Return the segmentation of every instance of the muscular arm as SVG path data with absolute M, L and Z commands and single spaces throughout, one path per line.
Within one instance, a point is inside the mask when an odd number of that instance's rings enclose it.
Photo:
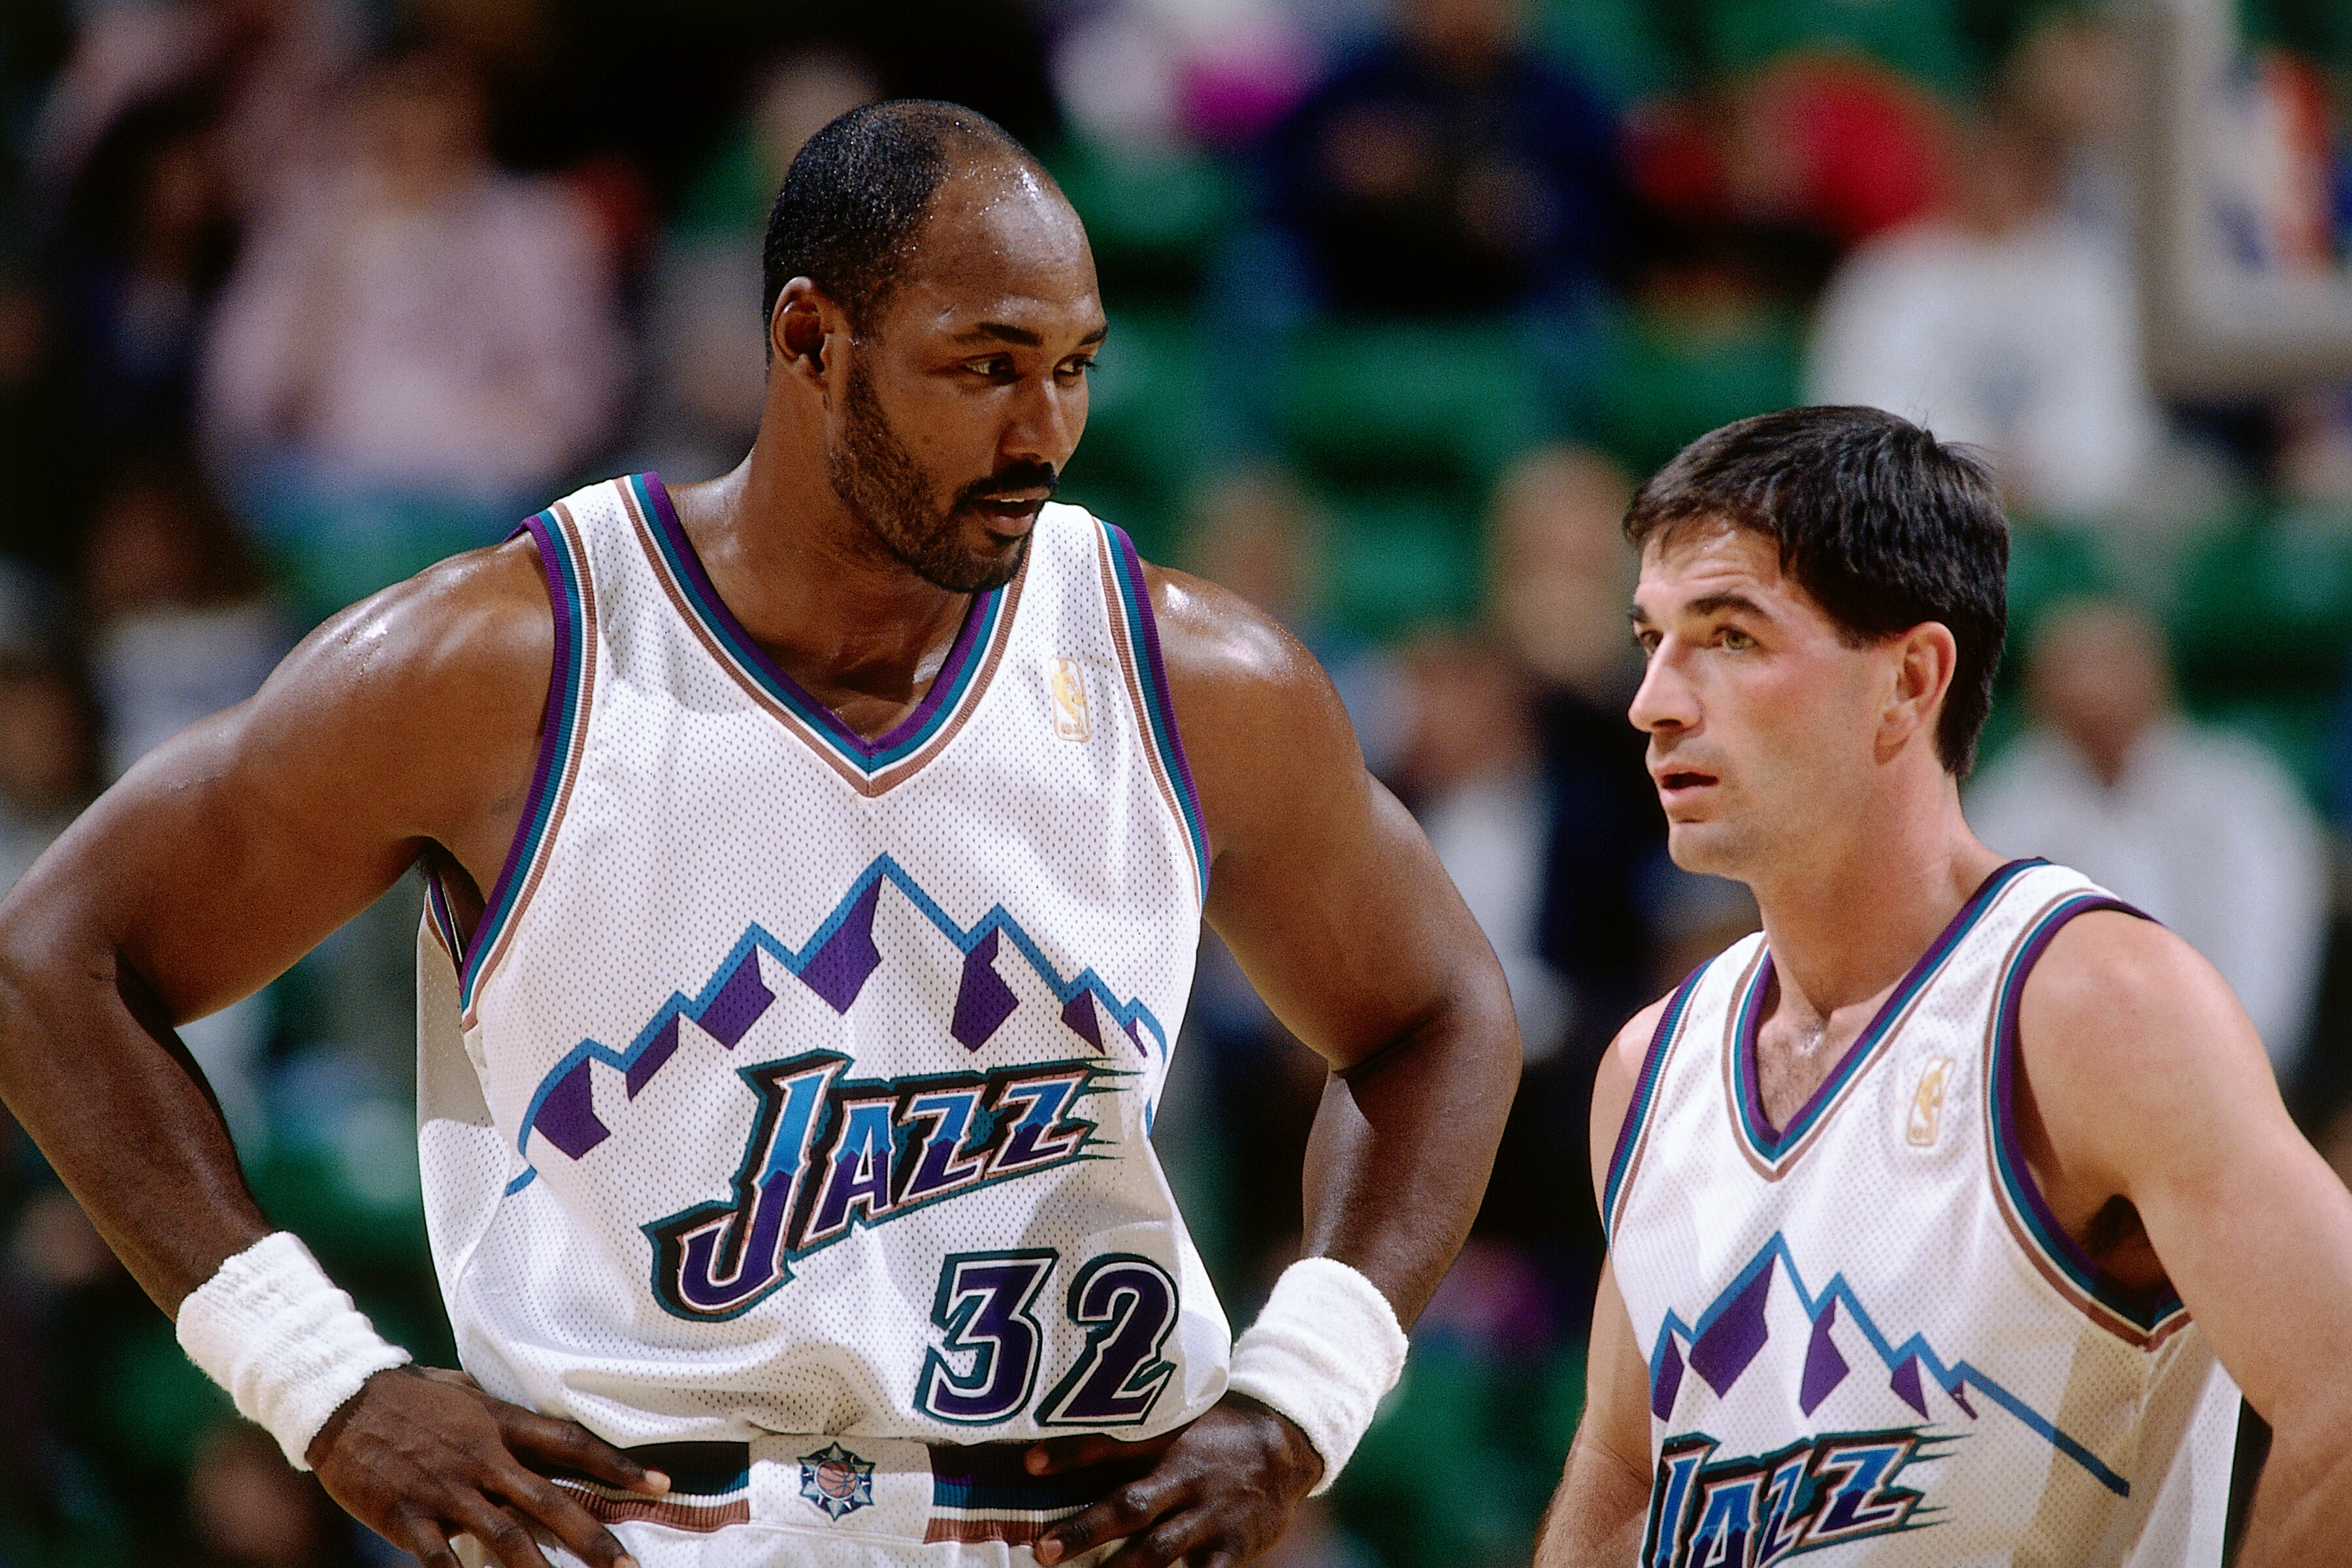
M 531 544 L 520 542 L 450 562 L 347 612 L 304 641 L 253 699 L 187 730 L 144 760 L 82 816 L 0 903 L 0 1093 L 142 1287 L 169 1313 L 236 1253 L 272 1229 L 250 1196 L 210 1091 L 172 1030 L 258 989 L 387 889 L 419 855 L 436 847 L 481 886 L 492 879 L 520 815 L 552 667 L 552 617 Z M 370 1525 L 436 1560 L 409 1508 L 464 1464 L 505 1463 L 499 1492 L 605 1563 L 619 1547 L 576 1507 L 567 1515 L 505 1450 L 520 1445 L 622 1479 L 580 1428 L 498 1405 L 451 1380 L 380 1373 L 319 1435 L 309 1456 L 333 1493 Z M 488 1540 L 521 1528 L 477 1491 L 442 1517 Z M 501 1550 L 500 1560 L 522 1566 L 544 1562 L 535 1551 Z
M 1148 574 L 1180 727 L 1213 854 L 1206 915 L 1279 1019 L 1332 1068 L 1308 1144 L 1305 1179 L 1305 1252 L 1346 1262 L 1371 1280 L 1409 1326 L 1426 1304 L 1463 1243 L 1484 1192 L 1518 1073 L 1520 1049 L 1507 986 L 1491 948 L 1411 816 L 1366 771 L 1343 710 L 1323 671 L 1288 634 L 1234 595 L 1176 573 Z M 1130 1539 L 1112 1568 L 1244 1562 L 1273 1543 L 1322 1466 L 1296 1426 L 1234 1394 L 1170 1443 L 1153 1474 L 1054 1530 L 1038 1552 L 1049 1563 L 1121 1535 Z M 1051 1463 L 1086 1463 L 1108 1446 L 1108 1439 L 1079 1439 Z
M 1604 1268 L 1596 1299 L 1588 1359 L 1586 1407 L 1538 1535 L 1534 1568 L 1626 1568 L 1638 1558 L 1651 1485 L 1649 1370 L 1611 1268 Z M 1598 1069 L 1591 1110 L 1590 1146 L 1596 1201 L 1604 1199 L 1609 1164 L 1638 1080 L 1642 1061 L 1665 1005 L 1659 1002 L 1642 1011 L 1619 1034 Z
M 1410 1326 L 1453 1263 L 1484 1194 L 1522 1056 L 1507 987 L 1491 947 L 1411 816 L 1368 772 L 1328 679 L 1290 636 L 1235 597 L 1177 574 L 1159 574 L 1154 585 L 1171 689 L 1214 855 L 1206 916 L 1280 1021 L 1332 1068 L 1307 1152 L 1304 1250 L 1346 1262 L 1373 1279 Z
M 2352 1500 L 2352 1385 L 2310 1372 L 2352 1357 L 2352 1197 L 2286 1118 L 2260 1041 L 2234 997 L 2212 968 L 2170 931 L 2117 911 L 2085 914 L 2063 928 L 2027 981 L 2020 1037 L 2032 1108 L 2024 1128 L 2029 1163 L 2058 1216 L 2081 1235 L 2080 1219 L 2118 1195 L 2137 1208 L 2157 1261 L 2218 1356 L 2275 1435 L 2239 1561 L 2243 1563 L 2352 1563 L 2352 1542 L 2340 1527 Z
M 265 1234 L 216 1114 L 170 1029 L 256 991 L 383 891 L 430 843 L 456 844 L 471 868 L 484 861 L 503 814 L 511 832 L 551 666 L 551 622 L 528 544 L 456 562 L 354 608 L 308 638 L 250 700 L 194 725 L 143 760 L 68 831 L 0 905 L 0 1092 L 151 1296 L 169 1312 L 227 1256 Z

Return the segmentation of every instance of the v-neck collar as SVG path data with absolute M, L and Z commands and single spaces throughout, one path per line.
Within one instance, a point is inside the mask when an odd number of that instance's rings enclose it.
M 1776 973 L 1768 941 L 1760 946 L 1734 1010 L 1728 1050 L 1734 1119 L 1746 1153 L 1767 1175 L 1777 1177 L 1805 1150 L 1818 1127 L 1879 1053 L 1899 1022 L 2003 889 L 2023 872 L 2046 862 L 2021 858 L 2000 866 L 1985 879 L 1886 997 L 1868 1024 L 1784 1129 L 1773 1129 L 1762 1107 L 1757 1057 L 1761 1011 Z
M 1003 588 L 974 595 L 954 643 L 920 703 L 885 734 L 869 741 L 781 668 L 741 625 L 714 587 L 658 475 L 649 472 L 623 480 L 635 506 L 650 553 L 675 604 L 719 660 L 768 708 L 866 793 L 876 793 L 902 778 L 950 737 L 977 699 L 1002 650 L 1024 574 Z

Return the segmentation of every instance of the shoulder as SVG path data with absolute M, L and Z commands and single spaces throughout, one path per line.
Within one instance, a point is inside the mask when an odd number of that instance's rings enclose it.
M 1332 804 L 1334 789 L 1351 798 L 1363 794 L 1369 779 L 1344 707 L 1325 671 L 1297 637 L 1269 615 L 1225 589 L 1183 573 L 1148 564 L 1143 568 L 1179 731 L 1216 856 Z
M 2033 1105 L 2061 1163 L 2095 1172 L 2127 1192 L 2132 1169 L 2152 1154 L 2147 1128 L 2193 1126 L 2218 1102 L 2244 1098 L 2275 1100 L 2276 1088 L 2261 1042 L 2234 994 L 2211 964 L 2178 935 L 2152 921 L 2105 909 L 2078 916 L 2061 927 L 2026 979 L 2019 1007 L 2019 1047 Z
M 422 835 L 439 837 L 442 826 L 466 820 L 527 785 L 554 666 L 554 616 L 536 545 L 528 536 L 448 559 L 332 616 L 301 642 L 267 682 L 236 730 L 243 752 L 256 756 L 289 752 L 332 762 L 317 770 L 316 785 L 331 788 L 362 782 L 374 796 L 407 802 Z
M 1630 1112 L 1649 1051 L 1673 997 L 1669 993 L 1635 1014 L 1617 1033 L 1598 1064 L 1591 1100 L 1589 1144 L 1593 1187 L 1597 1199 L 1605 1193 L 1608 1173 L 1620 1133 Z
M 1270 615 L 1226 589 L 1182 572 L 1146 563 L 1143 570 L 1171 687 L 1181 688 L 1176 697 L 1228 701 L 1275 700 L 1328 690 L 1328 682 L 1319 665 L 1296 637 Z
M 438 695 L 495 697 L 506 687 L 536 685 L 542 698 L 551 672 L 554 643 L 553 612 L 539 548 L 524 535 L 500 544 L 451 557 L 331 616 L 305 640 L 287 663 L 289 674 L 333 673 L 352 682 L 353 696 L 422 695 L 415 688 L 435 689 Z

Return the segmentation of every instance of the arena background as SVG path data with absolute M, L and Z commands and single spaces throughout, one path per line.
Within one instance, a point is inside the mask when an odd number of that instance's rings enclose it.
M 2299 1116 L 2341 1170 L 2352 1170 L 2352 997 L 2341 861 L 2352 751 L 2352 310 L 2340 272 L 2352 202 L 2341 109 L 2352 82 L 2352 14 L 2331 0 L 2170 0 L 2139 9 L 2026 0 L 0 0 L 0 886 L 156 739 L 250 690 L 289 642 L 332 607 L 505 529 L 574 483 L 629 468 L 703 479 L 743 449 L 759 400 L 758 242 L 768 198 L 801 137 L 874 95 L 949 97 L 990 112 L 1044 155 L 1090 226 L 1113 328 L 1064 495 L 1129 528 L 1149 555 L 1222 580 L 1287 619 L 1334 670 L 1375 768 L 1418 812 L 1506 961 L 1528 1038 L 1527 1081 L 1477 1235 L 1418 1330 L 1407 1377 L 1338 1488 L 1271 1560 L 1293 1568 L 1463 1568 L 1521 1562 L 1580 1407 L 1582 1336 L 1598 1260 L 1583 1128 L 1592 1056 L 1623 1016 L 1754 918 L 1741 890 L 1675 872 L 1622 710 L 1634 675 L 1622 615 L 1631 568 L 1613 529 L 1631 484 L 1707 427 L 1801 401 L 1877 401 L 1985 448 L 2017 520 L 2011 644 L 1971 813 L 1995 847 L 2076 862 L 2190 934 L 2246 994 Z M 343 1520 L 198 1375 L 22 1135 L 0 1118 L 0 1565 L 314 1565 L 407 1562 Z M 425 1250 L 413 1145 L 410 882 L 252 1002 L 191 1028 L 266 1204 L 422 1359 L 451 1358 Z M 1320 1074 L 1211 943 L 1157 1139 L 1232 1314 L 1244 1321 L 1297 1239 L 1298 1161 Z

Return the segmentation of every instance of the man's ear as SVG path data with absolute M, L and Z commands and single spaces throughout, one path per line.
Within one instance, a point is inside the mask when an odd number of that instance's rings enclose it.
M 1881 751 L 1889 754 L 1918 731 L 1933 731 L 1957 671 L 1957 639 L 1943 623 L 1929 621 L 1913 627 L 1895 638 L 1894 677 L 1882 717 Z
M 811 279 L 796 276 L 779 293 L 769 324 L 771 352 L 777 365 L 821 382 L 826 370 L 824 353 L 834 309 Z

